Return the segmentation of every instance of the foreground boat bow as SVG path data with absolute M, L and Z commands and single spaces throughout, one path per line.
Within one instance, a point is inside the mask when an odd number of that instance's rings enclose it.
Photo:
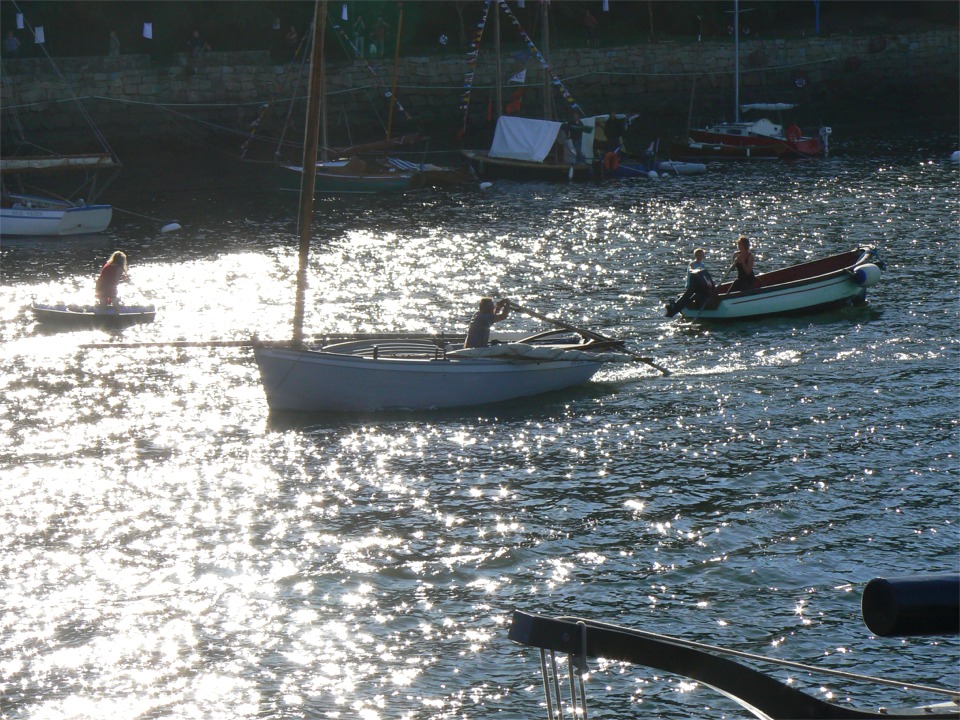
M 599 658 L 642 665 L 695 680 L 730 698 L 759 718 L 791 720 L 808 720 L 870 718 L 960 718 L 960 711 L 956 703 L 900 711 L 891 709 L 864 710 L 835 704 L 820 700 L 751 668 L 720 655 L 729 651 L 672 637 L 575 617 L 545 617 L 516 610 L 508 636 L 514 642 L 541 649 L 541 669 L 556 668 L 557 661 L 547 662 L 543 653 L 566 653 L 569 657 L 573 698 L 577 678 L 581 686 L 580 702 L 585 704 L 585 695 L 582 690 L 582 674 L 586 669 L 587 658 Z M 559 679 L 555 677 L 550 681 L 545 675 L 544 686 L 551 692 L 555 687 L 559 697 Z M 548 713 L 552 720 L 554 703 L 559 708 L 560 700 L 548 698 Z

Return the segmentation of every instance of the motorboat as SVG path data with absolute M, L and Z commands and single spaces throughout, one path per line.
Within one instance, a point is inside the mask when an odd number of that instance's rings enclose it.
M 695 297 L 680 311 L 685 319 L 703 321 L 722 321 L 749 320 L 782 315 L 811 313 L 865 301 L 868 288 L 879 282 L 886 267 L 876 247 L 866 246 L 846 252 L 757 275 L 754 284 L 748 290 L 733 290 L 734 281 L 719 284 L 708 297 Z

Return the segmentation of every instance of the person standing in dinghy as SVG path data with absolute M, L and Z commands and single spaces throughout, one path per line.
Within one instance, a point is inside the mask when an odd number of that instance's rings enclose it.
M 488 346 L 491 327 L 495 323 L 504 320 L 509 312 L 509 299 L 502 299 L 495 304 L 492 298 L 486 297 L 480 300 L 478 311 L 473 317 L 469 325 L 466 340 L 464 344 L 464 348 L 479 348 Z
M 127 270 L 127 257 L 122 251 L 115 251 L 104 265 L 96 281 L 95 292 L 97 304 L 102 306 L 109 305 L 119 305 L 118 286 L 121 281 L 128 279 Z

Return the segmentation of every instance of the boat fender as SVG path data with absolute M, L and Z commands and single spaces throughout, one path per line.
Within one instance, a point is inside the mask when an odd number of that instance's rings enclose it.
M 659 177 L 656 171 L 652 170 L 648 172 L 648 177 L 651 179 L 659 179 Z
M 857 266 L 853 270 L 853 279 L 855 283 L 864 287 L 870 287 L 876 284 L 880 280 L 882 273 L 881 269 L 876 265 L 872 263 L 864 263 Z
M 881 637 L 945 634 L 960 634 L 960 574 L 939 574 L 882 578 L 874 578 L 867 583 L 862 594 L 862 614 L 864 622 L 870 631 Z
M 618 169 L 619 165 L 619 154 L 614 151 L 609 151 L 604 157 L 604 169 L 607 171 L 614 171 Z
M 796 142 L 801 138 L 802 134 L 801 129 L 796 125 L 792 125 L 787 128 L 786 133 L 786 137 L 788 141 L 792 142 Z

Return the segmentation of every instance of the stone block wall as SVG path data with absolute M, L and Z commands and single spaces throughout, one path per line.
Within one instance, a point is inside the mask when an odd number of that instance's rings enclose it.
M 84 120 L 70 109 L 72 96 L 81 97 L 88 113 L 107 136 L 177 133 L 229 133 L 241 138 L 255 124 L 262 132 L 280 133 L 293 98 L 300 98 L 299 110 L 291 115 L 299 134 L 308 78 L 305 67 L 272 64 L 267 52 L 209 53 L 196 72 L 189 72 L 182 55 L 162 66 L 147 56 L 57 59 L 58 74 L 42 59 L 6 60 L 0 93 L 5 143 L 19 123 L 27 134 L 83 129 Z M 914 35 L 842 36 L 746 41 L 740 43 L 740 102 L 798 102 L 801 124 L 884 122 L 885 113 L 914 115 L 925 107 L 956 115 L 960 90 L 960 56 L 957 31 L 937 31 Z M 682 131 L 691 108 L 695 122 L 731 117 L 733 110 L 733 43 L 727 39 L 702 44 L 667 42 L 601 49 L 573 48 L 553 52 L 553 70 L 588 115 L 617 111 L 639 112 L 652 132 Z M 393 132 L 419 131 L 437 132 L 451 141 L 462 120 L 460 105 L 466 68 L 464 55 L 399 58 L 396 94 L 412 120 L 395 108 Z M 375 75 L 363 61 L 328 63 L 328 120 L 336 135 L 331 144 L 362 139 L 348 134 L 347 128 L 382 128 L 390 114 L 388 95 L 394 76 L 393 59 L 385 59 Z M 494 59 L 488 50 L 477 65 L 471 96 L 471 125 L 483 122 L 494 87 Z M 530 59 L 522 115 L 537 116 L 543 111 L 542 70 Z M 503 60 L 507 76 L 519 69 L 512 56 Z

